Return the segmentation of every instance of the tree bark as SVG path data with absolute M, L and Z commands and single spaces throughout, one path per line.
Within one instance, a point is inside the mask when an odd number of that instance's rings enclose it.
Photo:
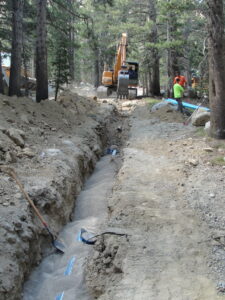
M 12 0 L 12 26 L 13 30 L 12 39 L 11 62 L 10 74 L 9 85 L 9 96 L 11 96 L 15 95 L 20 96 L 20 90 L 21 74 L 22 52 L 22 33 L 23 11 L 23 0 Z
M 3 94 L 4 94 L 4 86 L 3 79 L 2 64 L 2 54 L 0 50 L 0 93 Z M 0 45 L 1 47 L 1 43 Z
M 69 22 L 69 33 L 68 31 L 69 38 L 68 55 L 69 67 L 70 77 L 73 82 L 75 79 L 75 50 L 74 46 L 75 42 L 75 35 L 74 24 L 75 20 L 74 16 L 70 14 L 68 24 Z M 73 11 L 73 1 L 75 0 L 67 0 L 68 4 L 70 10 Z
M 75 38 L 74 29 L 72 28 L 70 28 L 69 32 L 70 46 L 69 44 L 68 55 L 69 66 L 70 76 L 71 80 L 74 81 L 75 77 L 75 58 L 74 60 L 75 53 L 74 46 Z M 72 27 L 72 22 L 71 25 Z
M 208 22 L 209 44 L 209 90 L 211 113 L 211 135 L 216 138 L 225 139 L 225 101 L 224 97 L 225 93 L 225 60 L 224 55 L 225 51 L 224 36 L 224 25 L 223 4 L 223 0 L 207 0 L 208 12 Z
M 27 65 L 28 58 L 26 54 L 25 37 L 24 39 L 26 32 L 26 26 L 23 26 L 22 41 L 22 50 L 23 54 L 22 58 L 23 72 L 24 70 L 23 75 L 23 81 L 22 79 L 24 90 L 25 88 L 25 96 L 28 96 L 29 94 L 29 87 L 28 70 L 28 63 Z
M 160 80 L 159 61 L 159 56 L 158 49 L 156 48 L 152 48 L 151 51 L 152 64 L 152 68 L 150 86 L 150 92 L 152 95 L 159 96 L 160 94 Z M 157 16 L 156 7 L 156 1 L 154 0 L 149 0 L 149 16 L 151 21 L 153 21 L 153 26 L 150 35 L 150 42 L 156 44 L 158 40 L 158 31 L 156 21 L 156 14 Z
M 47 0 L 37 0 L 37 31 L 36 52 L 36 78 L 37 82 L 36 95 L 36 101 L 39 102 L 48 98 L 48 76 L 47 57 L 47 53 L 46 40 L 47 36 L 46 19 L 46 10 Z
M 144 74 L 143 81 L 144 95 L 145 96 L 149 96 L 149 76 L 147 70 Z
M 175 76 L 177 71 L 178 73 L 179 71 L 178 58 L 178 53 L 176 49 L 172 47 L 171 47 L 167 49 L 167 67 L 168 79 L 167 92 L 167 96 L 170 97 L 173 95 L 173 79 Z M 175 13 L 173 13 L 169 12 L 167 18 L 167 41 L 168 43 L 172 42 L 175 38 L 174 39 L 174 35 L 177 31 L 177 17 Z M 167 0 L 168 3 L 171 0 Z
M 94 87 L 97 88 L 100 84 L 100 77 L 99 62 L 99 51 L 97 45 L 94 50 L 95 59 L 94 64 Z

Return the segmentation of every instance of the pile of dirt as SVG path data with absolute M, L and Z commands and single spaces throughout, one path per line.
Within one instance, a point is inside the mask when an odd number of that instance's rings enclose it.
M 162 121 L 168 122 L 183 123 L 185 119 L 184 115 L 179 112 L 175 110 L 170 106 L 164 106 L 154 112 L 151 113 L 155 116 L 153 117 L 155 117 Z
M 97 161 L 102 154 L 105 147 L 112 144 L 120 145 L 121 132 L 117 131 L 118 123 L 122 125 L 116 107 L 110 104 L 99 104 L 91 98 L 82 97 L 68 91 L 62 94 L 57 102 L 48 100 L 36 103 L 27 98 L 0 96 L 0 163 L 14 169 L 26 190 L 55 234 L 70 220 L 75 204 L 75 200 L 81 189 L 85 179 L 92 172 Z M 21 299 L 20 292 L 24 281 L 32 269 L 44 256 L 53 251 L 48 233 L 44 230 L 38 219 L 13 180 L 6 174 L 0 172 L 0 296 L 2 300 Z

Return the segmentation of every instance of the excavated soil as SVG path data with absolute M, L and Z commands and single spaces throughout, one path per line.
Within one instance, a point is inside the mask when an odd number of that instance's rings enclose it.
M 64 225 L 72 219 L 76 198 L 82 188 L 84 181 L 92 172 L 97 161 L 103 153 L 105 148 L 113 144 L 120 146 L 121 131 L 117 130 L 118 124 L 126 131 L 123 125 L 125 118 L 121 119 L 115 105 L 105 103 L 100 104 L 91 98 L 82 97 L 68 91 L 61 95 L 57 102 L 47 100 L 37 104 L 26 98 L 0 96 L 0 165 L 6 165 L 14 169 L 19 179 L 47 222 L 54 234 L 58 233 Z M 40 262 L 43 257 L 54 251 L 52 247 L 50 238 L 19 189 L 14 180 L 4 173 L 0 173 L 0 300 L 21 299 L 22 286 L 33 268 Z
M 185 116 L 179 113 L 172 108 L 168 106 L 163 106 L 165 107 L 162 107 L 158 110 L 154 112 L 155 119 L 156 118 L 157 118 L 162 121 L 165 122 L 181 123 L 184 122 L 185 118 Z

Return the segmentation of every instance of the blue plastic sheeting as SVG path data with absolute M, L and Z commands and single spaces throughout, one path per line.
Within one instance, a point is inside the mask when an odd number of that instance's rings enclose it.
M 192 104 L 190 103 L 184 102 L 182 101 L 183 106 L 186 108 L 194 109 L 194 110 L 198 108 L 199 106 L 197 105 Z M 173 104 L 177 104 L 177 101 L 173 99 L 165 99 L 165 101 L 167 101 Z M 210 110 L 209 108 L 200 106 L 200 107 L 202 108 L 200 109 L 205 109 L 206 111 L 210 111 Z
M 88 233 L 83 227 L 80 232 L 80 240 L 84 243 L 90 245 L 94 245 L 96 242 L 96 240 L 91 241 L 89 240 L 93 235 L 90 236 L 89 239 L 85 239 L 83 236 L 83 233 Z
M 112 149 L 108 148 L 106 152 L 106 154 L 108 154 L 115 155 L 119 153 L 120 152 L 116 149 Z
M 71 275 L 72 271 L 76 258 L 74 257 L 72 257 L 68 264 L 66 269 L 64 275 L 67 276 Z
M 56 296 L 55 300 L 63 300 L 64 295 L 64 291 L 63 293 Z

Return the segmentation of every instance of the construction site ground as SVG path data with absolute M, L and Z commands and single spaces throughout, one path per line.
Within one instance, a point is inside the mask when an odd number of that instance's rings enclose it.
M 215 140 L 206 136 L 203 129 L 183 124 L 184 118 L 179 112 L 162 110 L 152 114 L 147 100 L 120 100 L 110 99 L 98 100 L 81 96 L 68 91 L 61 96 L 59 101 L 44 101 L 38 104 L 24 98 L 1 96 L 0 103 L 1 110 L 0 127 L 0 149 L 1 163 L 13 168 L 31 197 L 55 233 L 60 232 L 67 223 L 76 218 L 76 198 L 80 193 L 84 183 L 107 148 L 115 144 L 120 152 L 115 156 L 110 157 L 102 166 L 107 169 L 107 165 L 116 165 L 116 173 L 111 173 L 113 183 L 109 192 L 103 197 L 106 215 L 98 221 L 97 232 L 108 231 L 127 235 L 116 235 L 108 234 L 100 236 L 94 246 L 82 245 L 89 249 L 86 257 L 78 267 L 84 270 L 84 285 L 90 297 L 78 299 L 121 300 L 208 300 L 225 299 L 225 231 L 224 202 L 225 144 L 224 140 Z M 43 257 L 48 257 L 53 251 L 48 235 L 18 189 L 15 182 L 6 174 L 0 172 L 0 300 L 23 299 L 23 285 L 30 277 L 32 269 L 40 263 Z M 93 193 L 93 197 L 98 198 L 98 193 L 102 195 L 103 185 L 90 184 L 97 187 Z M 68 298 L 63 299 L 77 299 L 70 293 Z M 94 207 L 93 200 L 89 207 Z

